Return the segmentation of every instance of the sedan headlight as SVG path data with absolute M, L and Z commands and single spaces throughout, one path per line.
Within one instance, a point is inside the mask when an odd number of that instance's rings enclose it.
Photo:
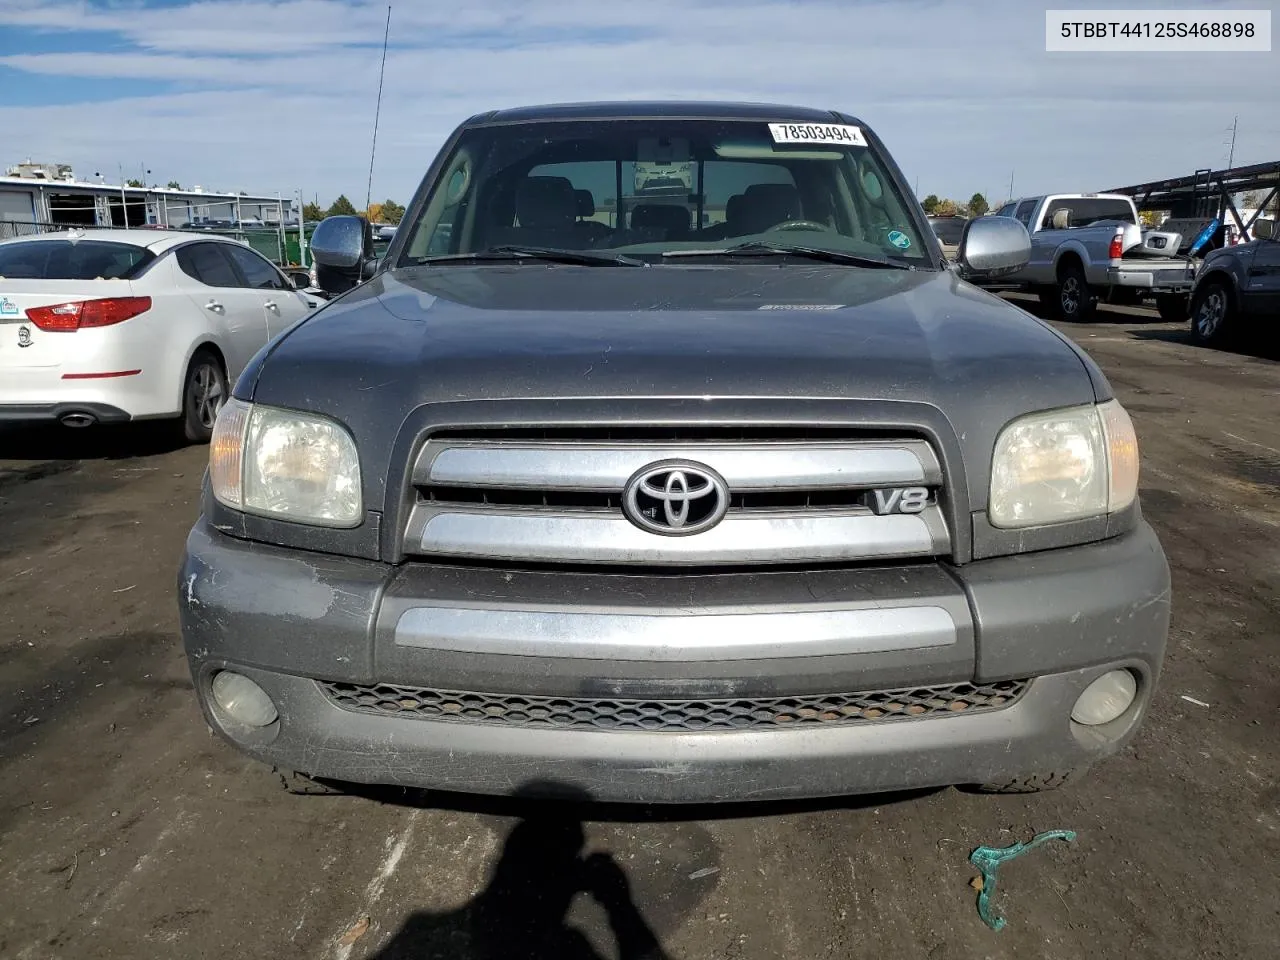
M 335 527 L 357 527 L 364 518 L 358 456 L 353 439 L 343 426 L 330 418 L 231 399 L 218 414 L 210 446 L 210 480 L 216 500 L 236 510 L 310 524 Z
M 1103 403 L 1024 416 L 1004 427 L 996 442 L 992 466 L 988 518 L 995 527 L 1014 528 L 1051 524 L 1107 514 L 1127 508 L 1137 496 L 1138 454 L 1136 435 L 1130 417 L 1116 400 Z

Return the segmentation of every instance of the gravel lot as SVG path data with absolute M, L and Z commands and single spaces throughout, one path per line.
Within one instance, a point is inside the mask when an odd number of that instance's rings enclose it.
M 176 449 L 157 430 L 0 432 L 0 932 L 0 958 L 484 958 L 520 956 L 541 937 L 559 937 L 561 957 L 637 957 L 650 936 L 670 958 L 883 957 L 898 958 L 1263 957 L 1280 941 L 1280 383 L 1276 358 L 1198 349 L 1148 310 L 1102 310 L 1097 323 L 1067 329 L 1100 362 L 1135 419 L 1143 446 L 1143 507 L 1161 536 L 1174 570 L 1174 615 L 1168 664 L 1152 714 L 1134 747 L 1058 793 L 991 798 L 952 790 L 812 804 L 665 810 L 542 805 L 394 791 L 317 797 L 286 794 L 273 774 L 211 737 L 198 713 L 178 640 L 174 579 L 184 537 L 195 517 L 205 448 Z M 1002 869 L 998 905 L 1009 927 L 993 933 L 977 918 L 967 854 L 977 844 L 1004 845 L 1050 828 L 1076 829 L 1078 840 L 1044 847 Z M 577 895 L 560 864 L 584 851 L 605 853 L 592 896 Z

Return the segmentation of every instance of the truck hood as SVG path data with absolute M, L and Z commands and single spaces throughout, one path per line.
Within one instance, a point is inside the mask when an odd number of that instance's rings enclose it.
M 1085 354 L 1046 324 L 1007 302 L 967 284 L 948 271 L 907 271 L 770 263 L 735 265 L 687 263 L 649 268 L 579 267 L 527 262 L 509 265 L 439 265 L 385 272 L 328 305 L 285 335 L 237 385 L 237 396 L 327 414 L 348 424 L 360 442 L 362 461 L 381 476 L 405 416 L 424 403 L 480 400 L 623 398 L 823 398 L 912 401 L 937 407 L 958 436 L 971 482 L 984 482 L 995 434 L 1010 418 L 1028 411 L 1092 402 L 1106 395 L 1106 382 Z

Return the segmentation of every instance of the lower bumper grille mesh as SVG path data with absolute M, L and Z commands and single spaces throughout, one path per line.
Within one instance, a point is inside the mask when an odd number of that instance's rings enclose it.
M 994 711 L 1009 706 L 1027 690 L 1030 680 L 1012 680 L 986 684 L 965 683 L 882 691 L 757 699 L 644 700 L 530 696 L 441 690 L 387 684 L 363 685 L 321 681 L 320 688 L 336 705 L 354 712 L 434 720 L 540 728 L 675 732 L 715 731 L 806 726 L 844 726 Z

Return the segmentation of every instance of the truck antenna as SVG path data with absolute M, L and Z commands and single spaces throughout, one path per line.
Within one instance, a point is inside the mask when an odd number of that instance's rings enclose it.
M 376 140 L 380 111 L 380 107 L 383 88 L 383 80 L 385 73 L 385 65 L 389 35 L 389 28 L 392 6 L 388 5 L 386 28 L 384 35 L 384 42 L 378 92 L 375 110 L 375 118 L 372 141 L 369 173 L 365 206 L 364 210 L 367 217 L 371 201 L 371 189 L 374 166 L 374 160 L 376 153 Z

